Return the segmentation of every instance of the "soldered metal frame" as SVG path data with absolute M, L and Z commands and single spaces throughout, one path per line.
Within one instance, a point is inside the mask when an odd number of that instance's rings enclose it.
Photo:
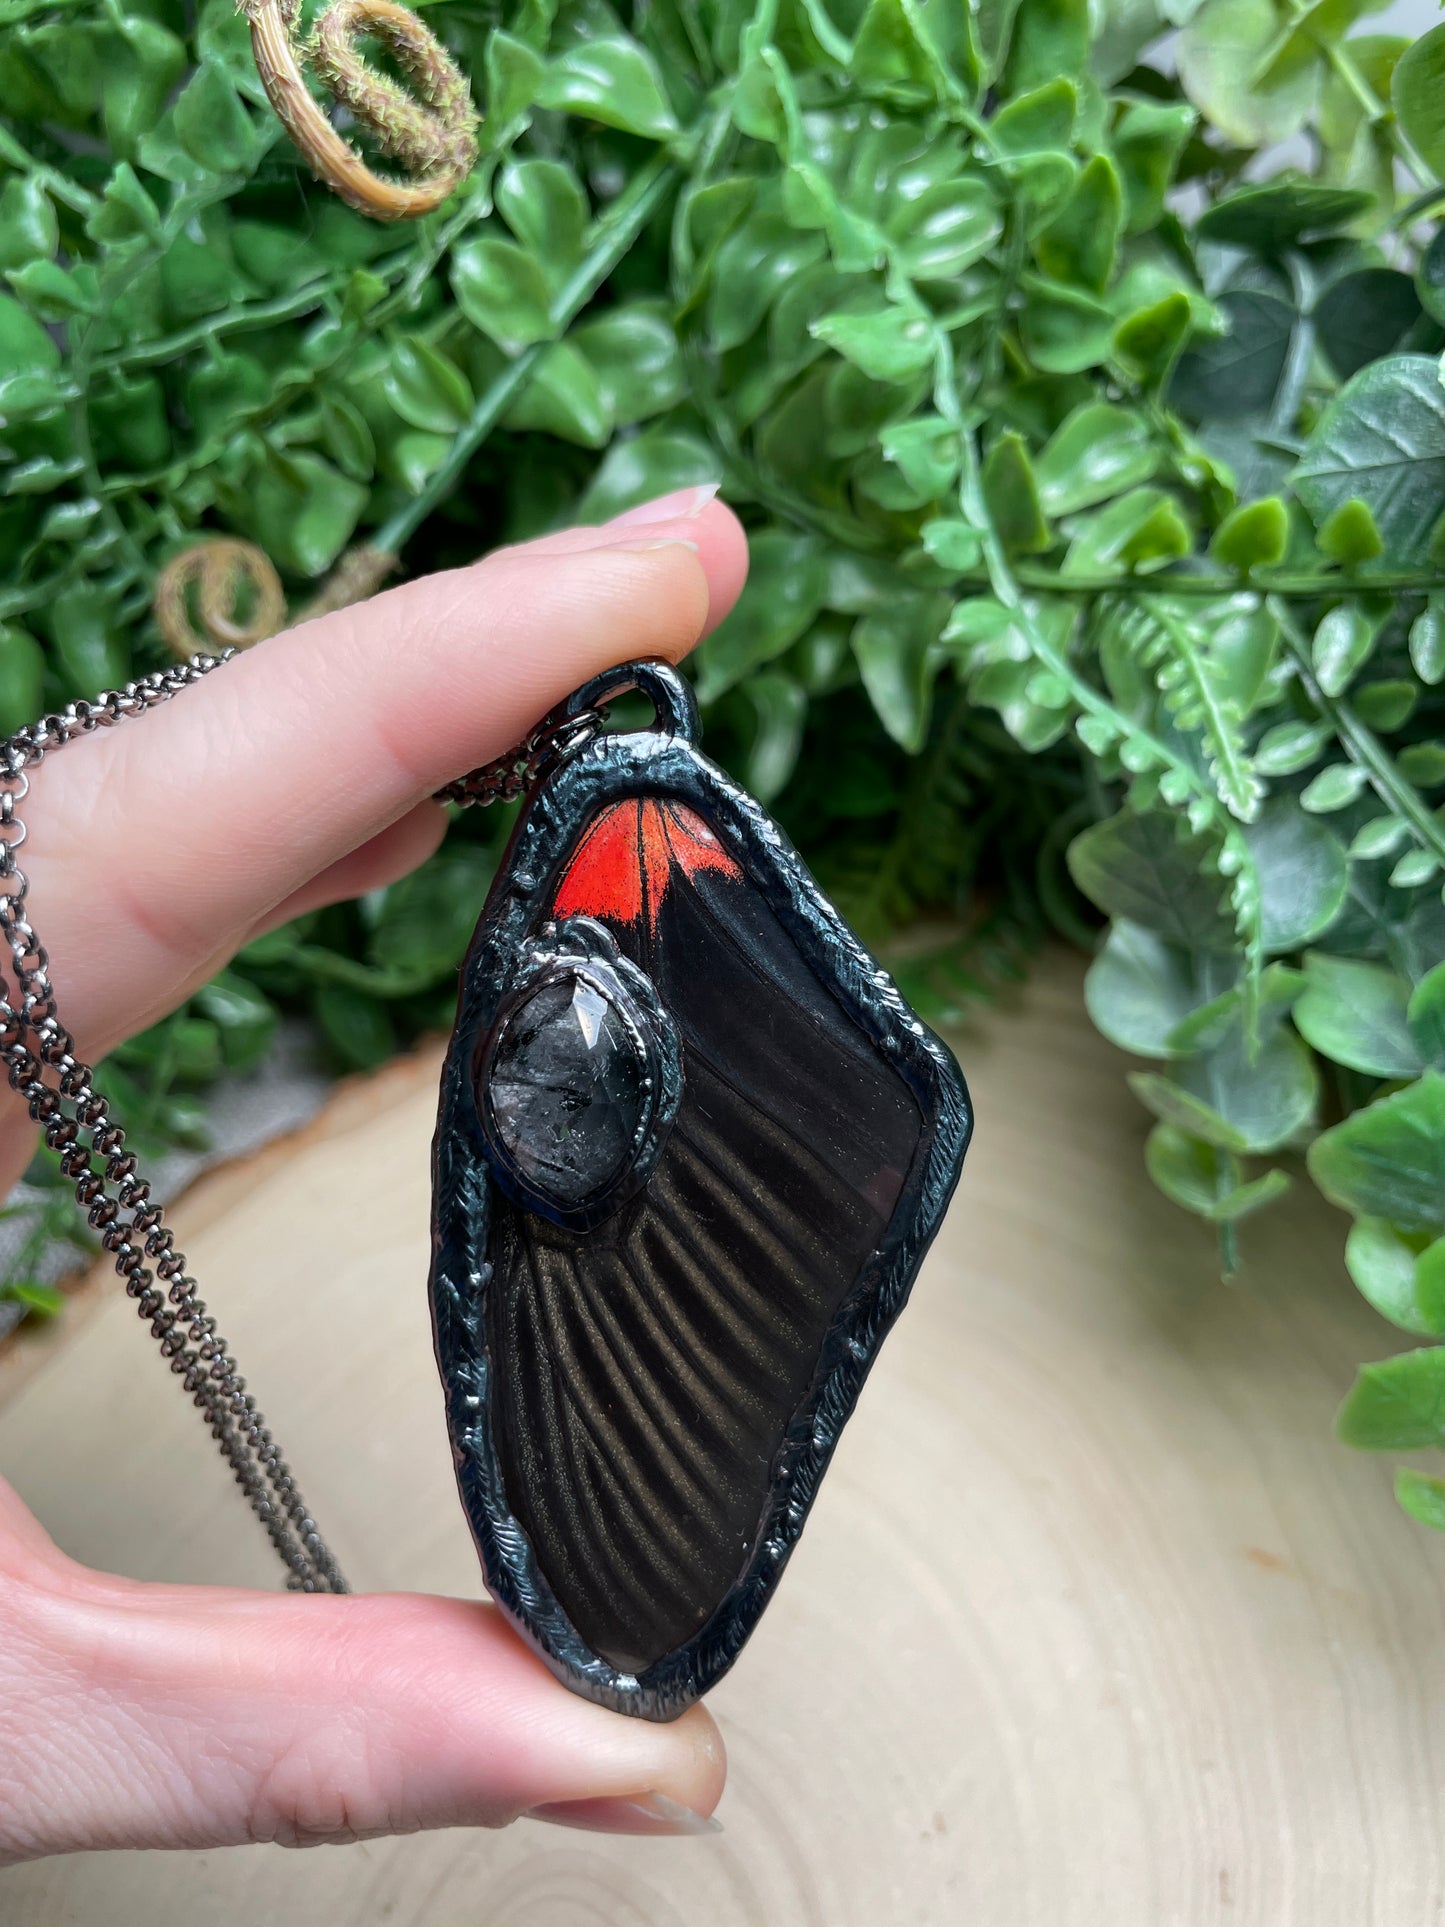
M 605 673 L 574 693 L 561 714 L 575 716 L 638 688 L 654 703 L 655 725 L 623 733 L 601 733 L 571 749 L 538 785 L 524 806 L 463 964 L 457 1022 L 443 1069 L 433 1160 L 432 1319 L 458 1485 L 489 1591 L 528 1644 L 568 1688 L 620 1713 L 660 1720 L 676 1718 L 730 1668 L 766 1607 L 797 1541 L 836 1444 L 884 1338 L 901 1310 L 957 1183 L 974 1122 L 967 1088 L 952 1055 L 918 1018 L 821 891 L 780 829 L 757 803 L 699 751 L 697 710 L 685 681 L 665 663 L 638 662 Z M 807 1390 L 784 1433 L 757 1533 L 733 1585 L 693 1637 L 637 1674 L 621 1672 L 586 1645 L 558 1602 L 507 1499 L 493 1433 L 494 1361 L 487 1340 L 488 1242 L 495 1180 L 477 1095 L 474 1064 L 517 977 L 517 959 L 536 948 L 556 887 L 586 825 L 607 804 L 647 796 L 671 797 L 697 811 L 737 861 L 819 981 L 909 1087 L 923 1121 L 917 1148 L 885 1231 L 831 1322 Z

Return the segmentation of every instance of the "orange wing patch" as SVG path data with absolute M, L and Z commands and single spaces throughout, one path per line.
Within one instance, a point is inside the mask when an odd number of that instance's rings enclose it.
M 588 828 L 557 889 L 552 911 L 557 918 L 580 913 L 632 926 L 643 919 L 654 932 L 663 899 L 679 873 L 688 878 L 709 870 L 740 880 L 742 871 L 696 810 L 668 799 L 642 798 L 617 803 L 602 811 Z

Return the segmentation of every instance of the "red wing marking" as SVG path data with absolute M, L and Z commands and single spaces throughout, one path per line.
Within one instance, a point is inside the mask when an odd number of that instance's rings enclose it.
M 698 813 L 680 802 L 645 797 L 617 803 L 602 811 L 588 828 L 558 886 L 552 909 L 557 918 L 580 913 L 631 925 L 645 918 L 650 931 L 655 931 L 662 902 L 677 875 L 692 877 L 706 870 L 741 880 L 742 872 Z

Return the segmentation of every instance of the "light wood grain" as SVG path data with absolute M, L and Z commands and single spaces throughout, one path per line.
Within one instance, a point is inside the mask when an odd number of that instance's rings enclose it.
M 1338 1261 L 1342 1222 L 1308 1193 L 1248 1231 L 1244 1281 L 1220 1285 L 1207 1236 L 1152 1193 L 1139 1163 L 1145 1125 L 1122 1086 L 1120 1059 L 1087 1029 L 1073 960 L 1052 959 L 1014 1008 L 957 1040 L 981 1120 L 964 1185 L 906 1316 L 884 1352 L 779 1596 L 736 1671 L 712 1697 L 734 1764 L 719 1839 L 617 1842 L 522 1825 L 501 1836 L 455 1833 L 311 1854 L 97 1855 L 0 1874 L 0 1919 L 30 1927 L 204 1927 L 211 1922 L 414 1927 L 975 1927 L 1411 1927 L 1445 1918 L 1440 1809 L 1445 1780 L 1445 1546 L 1395 1512 L 1386 1467 L 1334 1444 L 1329 1421 L 1356 1363 L 1395 1342 L 1353 1292 Z M 176 1213 L 185 1246 L 355 1583 L 474 1592 L 477 1576 L 452 1484 L 425 1315 L 427 1164 L 437 1061 L 427 1056 L 342 1093 L 317 1128 L 197 1187 Z M 0 1412 L 0 1462 L 67 1549 L 135 1574 L 273 1583 L 263 1542 L 112 1288 Z

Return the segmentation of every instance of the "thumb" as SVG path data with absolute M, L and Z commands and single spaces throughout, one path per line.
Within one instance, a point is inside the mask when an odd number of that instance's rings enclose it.
M 493 1607 L 416 1595 L 277 1597 L 244 1591 L 143 1585 L 93 1574 L 62 1561 L 44 1584 L 7 1585 L 0 1611 L 0 1779 L 21 1791 L 0 1820 L 0 1860 L 92 1848 L 195 1848 L 260 1841 L 305 1845 L 450 1826 L 502 1826 L 522 1814 L 627 1832 L 701 1832 L 722 1788 L 725 1760 L 716 1727 L 700 1706 L 670 1726 L 621 1717 L 568 1694 L 516 1640 Z

